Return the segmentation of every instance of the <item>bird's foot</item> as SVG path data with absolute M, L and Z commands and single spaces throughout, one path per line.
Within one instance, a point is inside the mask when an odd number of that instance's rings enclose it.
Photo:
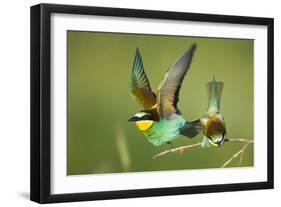
M 165 142 L 170 146 L 171 149 L 174 148 L 172 142 L 170 140 L 169 142 Z

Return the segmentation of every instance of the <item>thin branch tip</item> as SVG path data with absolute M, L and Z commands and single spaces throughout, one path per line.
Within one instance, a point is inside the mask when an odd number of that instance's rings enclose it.
M 249 146 L 253 144 L 254 144 L 254 140 L 250 139 L 234 138 L 228 138 L 230 139 L 226 139 L 225 142 L 238 142 L 245 143 L 245 144 L 242 149 L 241 149 L 237 152 L 220 167 L 223 168 L 230 164 L 234 159 L 240 155 L 239 163 L 239 167 L 243 161 L 244 153 Z M 173 153 L 177 153 L 181 154 L 193 148 L 201 147 L 202 142 L 198 142 L 198 143 L 187 145 L 182 146 L 173 148 L 168 150 L 163 151 L 153 156 L 153 159 L 155 159 L 162 156 Z

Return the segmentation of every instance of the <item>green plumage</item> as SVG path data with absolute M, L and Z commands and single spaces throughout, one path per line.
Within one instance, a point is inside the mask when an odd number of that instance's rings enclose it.
M 131 78 L 132 79 L 131 84 L 131 90 L 134 91 L 138 90 L 140 88 L 146 88 L 150 89 L 150 85 L 147 78 L 145 72 L 144 74 L 144 69 L 139 50 L 137 48 L 133 65 L 133 70 Z
M 179 136 L 180 130 L 178 130 L 184 126 L 186 121 L 184 119 L 181 115 L 177 115 L 175 114 L 170 117 L 170 119 L 162 119 L 158 122 L 154 122 L 151 128 L 144 132 L 143 133 L 147 138 L 149 142 L 156 146 L 158 146 L 164 143 L 170 142 L 175 139 L 178 134 Z

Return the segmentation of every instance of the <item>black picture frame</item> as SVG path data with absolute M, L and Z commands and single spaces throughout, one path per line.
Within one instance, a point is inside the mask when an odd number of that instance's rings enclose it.
M 40 4 L 31 7 L 31 60 L 30 58 L 31 66 L 31 150 L 30 155 L 31 159 L 30 190 L 30 199 L 36 202 L 45 203 L 96 200 L 140 197 L 203 193 L 230 191 L 235 191 L 261 189 L 271 189 L 274 185 L 274 169 L 273 134 L 274 107 L 273 103 L 274 87 L 273 61 L 274 41 L 274 19 L 268 18 L 205 14 L 201 14 L 161 11 L 143 10 L 111 8 L 48 4 Z M 267 73 L 268 77 L 267 92 L 267 112 L 268 116 L 267 125 L 267 181 L 263 182 L 255 182 L 232 184 L 226 184 L 197 186 L 175 187 L 114 191 L 77 193 L 67 194 L 51 194 L 50 172 L 51 168 L 50 152 L 51 148 L 50 138 L 51 120 L 50 108 L 51 97 L 50 82 L 51 78 L 50 69 L 50 51 L 50 36 L 51 28 L 50 15 L 54 13 L 61 13 L 91 15 L 156 19 L 175 20 L 200 22 L 221 23 L 241 24 L 250 25 L 262 25 L 267 26 Z

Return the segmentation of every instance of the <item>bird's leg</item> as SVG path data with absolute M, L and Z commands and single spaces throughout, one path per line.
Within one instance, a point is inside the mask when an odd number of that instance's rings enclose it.
M 173 146 L 173 145 L 171 141 L 169 141 L 165 143 L 169 144 L 169 145 L 172 150 Z

